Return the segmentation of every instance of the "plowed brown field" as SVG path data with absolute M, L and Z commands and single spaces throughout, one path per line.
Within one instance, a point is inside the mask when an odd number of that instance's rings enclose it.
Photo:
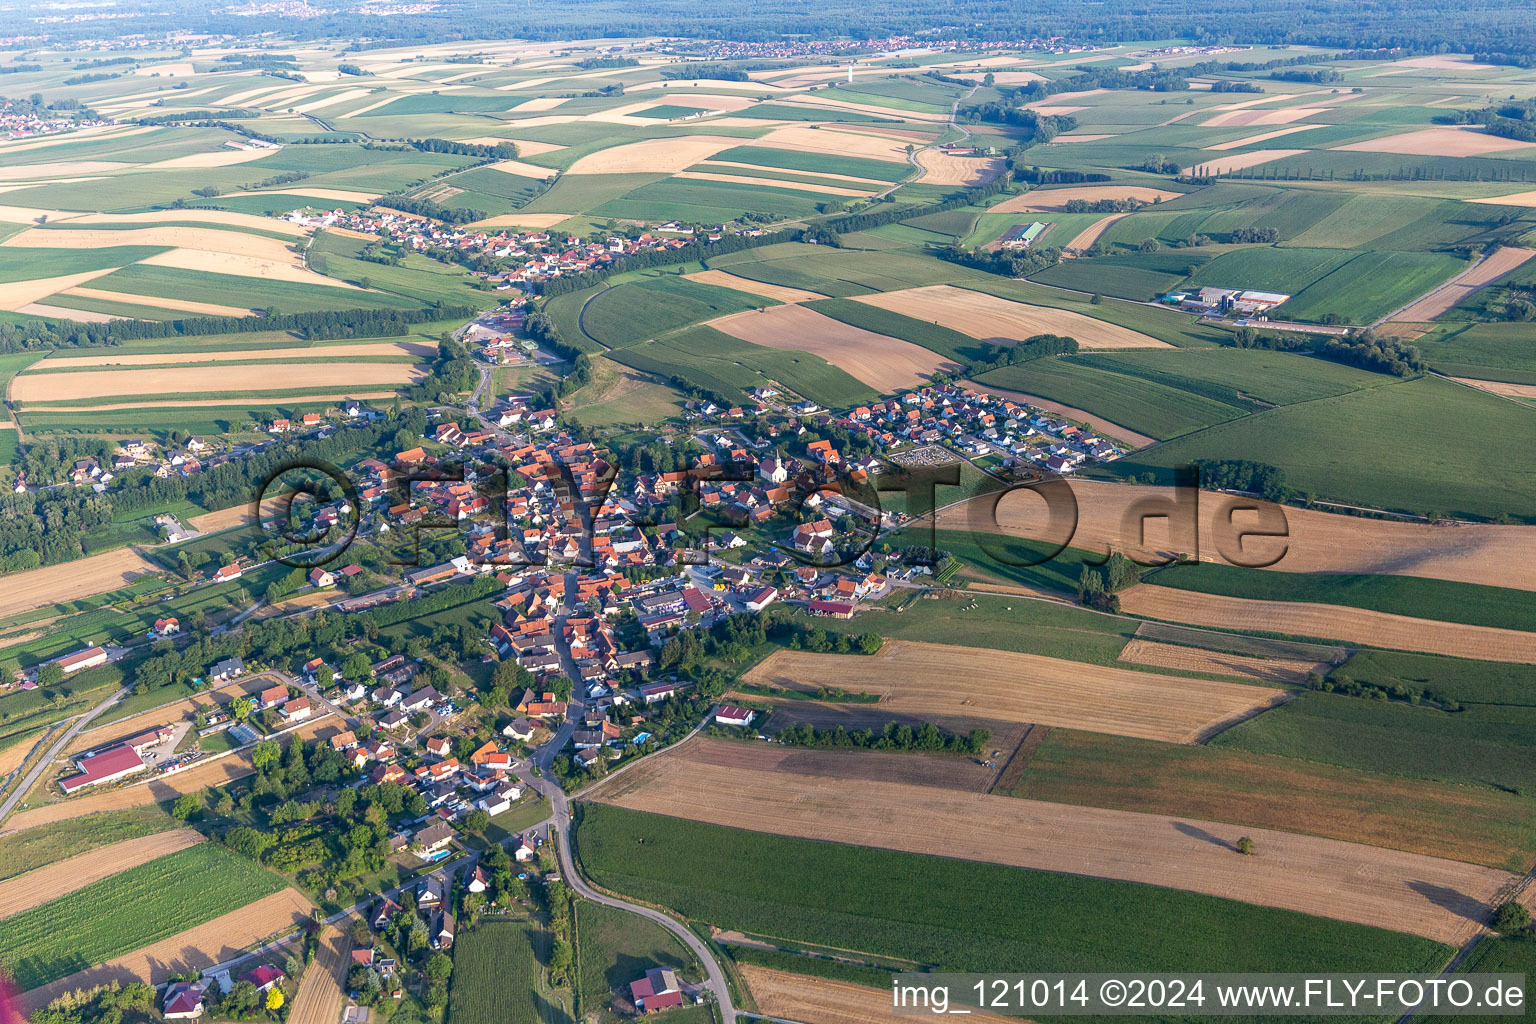
M 201 970 L 239 956 L 245 949 L 279 933 L 302 926 L 309 917 L 313 906 L 303 894 L 290 887 L 199 926 L 96 967 L 89 968 L 22 994 L 17 1000 L 23 1012 L 31 1012 L 63 994 L 99 985 L 140 981 L 153 984 L 163 983 L 170 974 Z
M 739 969 L 762 1013 L 773 1017 L 812 1024 L 898 1024 L 911 1018 L 896 1015 L 891 1008 L 890 990 L 743 964 Z M 1020 1024 L 1021 1019 L 971 1011 L 969 1020 L 975 1024 Z
M 1145 543 L 1139 528 L 1143 515 L 1166 514 L 1176 492 L 1170 488 L 1075 480 L 1069 482 L 1077 503 L 1076 526 L 1069 540 L 1073 547 L 1101 551 L 1112 548 L 1147 560 L 1183 553 L 1235 565 L 1229 554 L 1255 565 L 1278 557 L 1271 568 L 1279 571 L 1408 575 L 1536 591 L 1536 526 L 1430 524 L 1366 519 L 1291 507 L 1209 491 L 1198 492 L 1198 512 L 1177 507 L 1171 519 L 1145 519 Z M 1030 495 L 1002 499 L 992 517 L 990 500 L 978 500 L 941 511 L 938 528 L 997 533 L 1063 542 L 1061 532 L 1047 532 L 1048 517 L 1042 502 Z M 1257 529 L 1262 516 L 1284 523 L 1287 538 L 1252 537 L 1239 544 L 1235 533 Z M 1226 522 L 1236 523 L 1236 529 L 1217 528 Z
M 1132 663 L 1170 669 L 1174 671 L 1217 674 L 1240 677 L 1264 683 L 1295 684 L 1303 682 L 1310 671 L 1325 674 L 1331 666 L 1321 663 L 1296 660 L 1268 659 L 1210 651 L 1132 638 L 1121 652 L 1119 660 Z
M 1180 743 L 1193 743 L 1286 697 L 1286 691 L 1248 685 L 1177 677 L 1004 651 L 891 640 L 875 656 L 834 655 L 778 650 L 742 677 L 745 683 L 814 689 L 821 686 L 881 694 L 880 711 L 922 717 L 963 715 L 1012 723 L 1036 723 Z
M 1536 664 L 1536 633 L 1531 633 L 1421 619 L 1342 606 L 1256 600 L 1212 595 L 1142 584 L 1120 593 L 1122 610 L 1130 614 L 1181 623 L 1227 629 L 1257 631 L 1367 644 L 1372 646 L 1482 660 Z
M 1223 823 L 1074 806 L 884 782 L 816 778 L 698 761 L 696 750 L 726 742 L 694 739 L 598 786 L 591 798 L 629 808 L 763 832 L 1159 885 L 1422 935 L 1455 945 L 1467 940 L 1488 916 L 1487 902 L 1517 876 L 1488 868 L 1339 841 Z M 1233 852 L 1238 837 L 1252 837 L 1257 853 L 1246 857 Z
M 35 870 L 0 883 L 0 920 L 51 901 L 100 880 L 147 862 L 203 842 L 205 837 L 192 829 L 177 829 L 172 831 L 119 842 Z

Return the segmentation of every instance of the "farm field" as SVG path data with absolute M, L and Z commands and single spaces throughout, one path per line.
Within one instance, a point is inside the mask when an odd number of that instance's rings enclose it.
M 1505 872 L 1400 852 L 1242 826 L 939 790 L 929 787 L 846 779 L 813 781 L 804 776 L 698 761 L 690 753 L 711 744 L 696 738 L 616 778 L 589 795 L 592 799 L 637 811 L 678 814 L 709 823 L 835 843 L 847 843 L 1170 887 L 1288 910 L 1322 914 L 1341 921 L 1405 931 L 1441 942 L 1458 943 L 1471 936 L 1485 911 L 1478 908 L 1512 877 Z M 1248 834 L 1265 853 L 1261 861 L 1231 856 L 1238 836 Z
M 609 1006 L 614 991 L 627 992 L 627 985 L 653 967 L 670 967 L 690 978 L 697 978 L 701 973 L 691 952 L 672 934 L 653 922 L 628 912 L 581 900 L 575 906 L 581 1004 L 586 1012 Z
M 1436 783 L 1224 746 L 1182 746 L 1054 728 L 1037 750 L 1010 795 L 1069 804 L 1220 820 L 1309 834 L 1467 862 L 1523 873 L 1536 859 L 1536 837 L 1521 824 L 1529 815 L 1529 798 L 1487 788 Z
M 104 984 L 134 982 L 157 983 L 162 980 L 165 965 L 172 962 L 192 970 L 202 970 L 238 957 L 247 947 L 302 926 L 314 908 L 300 892 L 289 887 L 136 950 L 22 993 L 18 1001 L 24 1009 L 35 1010 L 66 993 Z
M 1523 430 L 1528 411 L 1515 403 L 1443 380 L 1422 377 L 1294 407 L 1270 410 L 1181 437 L 1150 456 L 1140 456 L 1121 464 L 1129 472 L 1132 465 L 1165 467 L 1206 458 L 1244 458 L 1285 468 L 1291 486 L 1334 500 L 1380 508 L 1486 517 L 1510 515 L 1520 519 L 1536 494 L 1536 465 L 1522 453 L 1453 445 L 1461 457 L 1454 473 L 1445 462 L 1451 438 L 1467 432 Z M 1381 423 L 1410 421 L 1416 426 L 1411 432 L 1385 431 Z M 1420 467 L 1411 474 L 1402 467 Z
M 1086 350 L 1167 347 L 1164 342 L 1117 325 L 1051 307 L 1031 306 L 985 294 L 944 285 L 936 285 L 874 295 L 854 296 L 856 300 L 917 319 L 926 319 L 985 341 L 1003 344 L 1022 341 L 1035 335 L 1050 333 L 1071 336 Z
M 508 1019 L 541 1020 L 543 1016 L 539 1008 L 543 999 L 540 978 L 544 946 L 548 941 L 539 925 L 530 920 L 486 921 L 456 937 L 453 956 L 454 971 L 449 1000 L 448 1021 L 452 1024 L 491 1024 Z
M 913 961 L 947 970 L 1093 970 L 1116 965 L 1124 969 L 1284 970 L 1305 965 L 1394 964 L 1408 970 L 1437 966 L 1449 956 L 1449 948 L 1422 938 L 1163 888 L 1140 887 L 1103 879 L 976 863 L 956 871 L 957 860 L 738 830 L 602 805 L 583 806 L 576 834 L 584 866 L 600 884 L 724 928 Z M 859 878 L 859 885 L 805 884 L 805 879 Z M 1108 934 L 1092 923 L 1107 916 L 1125 922 Z M 1203 929 L 1183 929 L 1176 924 L 1194 916 L 1206 923 Z M 913 902 L 903 894 L 927 892 L 927 900 Z M 693 851 L 687 859 L 674 856 L 678 847 Z
M 747 342 L 769 348 L 811 352 L 883 394 L 917 386 L 937 371 L 961 369 L 960 365 L 939 359 L 935 353 L 907 342 L 878 334 L 826 317 L 804 305 L 787 304 L 712 320 L 710 327 Z
M 0 945 L 0 961 L 22 991 L 35 988 L 209 921 L 228 908 L 251 903 L 283 889 L 282 880 L 219 846 L 204 844 L 173 853 L 87 885 L 64 897 L 8 917 Z M 115 908 L 110 918 L 101 915 L 103 905 Z
M 950 680 L 960 676 L 968 679 L 964 714 L 1003 722 L 1048 724 L 1182 743 L 1196 742 L 1283 699 L 1283 690 L 1100 667 L 1024 654 L 1005 655 L 986 649 L 891 640 L 875 655 L 826 655 L 780 650 L 742 676 L 742 682 L 810 690 L 822 686 L 882 694 L 879 711 L 883 717 L 904 716 L 920 720 L 959 710 Z
M 0 920 L 52 901 L 110 876 L 201 843 L 205 837 L 191 829 L 177 829 L 141 838 L 124 840 L 15 877 L 0 883 Z
M 52 604 L 77 600 L 117 590 L 141 576 L 159 569 L 131 548 L 125 547 L 71 562 L 7 575 L 4 598 L 0 598 L 0 617 L 8 617 Z
M 1398 615 L 1334 605 L 1245 599 L 1142 584 L 1119 594 L 1123 611 L 1153 619 L 1224 629 L 1276 632 L 1288 635 L 1367 644 L 1391 649 L 1481 660 L 1536 664 L 1536 634 Z
M 127 842 L 176 829 L 179 824 L 158 806 L 151 805 L 124 811 L 108 812 L 59 823 L 51 829 L 17 831 L 8 827 L 6 835 L 0 836 L 0 879 L 7 880 L 114 843 Z
M 1271 684 L 1294 685 L 1303 683 L 1311 672 L 1326 675 L 1331 666 L 1326 663 L 1305 660 L 1258 658 L 1220 652 L 1214 652 L 1135 638 L 1129 642 L 1121 653 L 1120 660 L 1134 664 L 1162 668 L 1184 673 L 1222 675 L 1240 678 L 1247 681 Z
M 880 1024 L 891 1019 L 891 996 L 887 990 L 834 979 L 813 977 L 743 963 L 739 968 L 760 1009 L 770 1016 L 816 1024 L 835 1021 L 850 1024 Z M 969 1011 L 972 1021 L 982 1024 L 1004 1024 L 1013 1019 L 983 1012 Z
M 289 1018 L 295 1024 L 333 1024 L 340 1016 L 347 1002 L 346 990 L 348 970 L 352 964 L 351 952 L 353 945 L 351 934 L 336 925 L 328 925 L 318 934 L 319 951 L 314 962 L 307 967 L 292 1001 Z M 350 925 L 350 919 L 344 919 L 342 925 Z

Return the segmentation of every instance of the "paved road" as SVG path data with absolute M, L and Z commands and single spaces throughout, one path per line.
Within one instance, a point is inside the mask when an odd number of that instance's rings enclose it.
M 0 822 L 9 815 L 26 794 L 30 792 L 40 777 L 46 772 L 53 761 L 74 737 L 102 713 L 129 692 L 130 687 L 125 686 L 110 698 L 89 711 L 75 718 L 69 728 L 63 731 L 34 767 L 20 782 L 0 806 Z

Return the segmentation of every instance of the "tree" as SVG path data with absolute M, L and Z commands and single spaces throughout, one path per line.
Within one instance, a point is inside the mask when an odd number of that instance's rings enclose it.
M 341 669 L 342 675 L 347 678 L 355 681 L 367 678 L 371 670 L 371 664 L 367 657 L 360 652 L 353 652 L 344 662 Z
M 469 813 L 464 820 L 464 826 L 467 831 L 473 833 L 481 833 L 487 828 L 490 822 L 490 816 L 488 812 L 482 809 L 478 809 Z
M 254 709 L 254 701 L 249 698 L 240 698 L 233 701 L 230 706 L 231 712 L 234 719 L 238 722 L 243 722 L 247 720 Z
M 280 988 L 274 987 L 268 991 L 265 1001 L 266 1009 L 270 1012 L 276 1012 L 283 1006 L 285 999 L 283 992 Z
M 1531 924 L 1531 916 L 1526 907 L 1514 900 L 1510 900 L 1498 906 L 1492 921 L 1492 927 L 1497 931 L 1504 934 L 1515 934 L 1527 930 Z
M 1248 857 L 1253 854 L 1255 850 L 1255 844 L 1251 837 L 1243 836 L 1238 839 L 1235 845 L 1236 852 Z
M 423 969 L 424 973 L 432 982 L 440 984 L 448 980 L 452 972 L 453 965 L 451 959 L 445 954 L 439 952 L 433 954 L 427 961 Z
M 187 822 L 200 813 L 203 807 L 203 801 L 200 793 L 186 793 L 179 796 L 174 803 L 171 815 L 181 822 Z
M 63 669 L 56 661 L 42 665 L 38 668 L 36 674 L 36 681 L 39 686 L 50 686 L 59 684 L 63 678 Z
M 282 748 L 278 741 L 269 739 L 256 744 L 251 751 L 251 763 L 259 772 L 263 772 L 279 763 L 282 753 Z

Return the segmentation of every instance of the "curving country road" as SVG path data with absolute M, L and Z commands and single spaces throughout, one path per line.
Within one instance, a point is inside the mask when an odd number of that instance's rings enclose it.
M 131 689 L 126 685 L 108 699 L 89 711 L 75 718 L 69 728 L 63 731 L 30 772 L 25 776 L 0 805 L 0 823 L 4 820 L 47 770 L 54 760 L 73 738 L 104 711 L 118 702 Z

